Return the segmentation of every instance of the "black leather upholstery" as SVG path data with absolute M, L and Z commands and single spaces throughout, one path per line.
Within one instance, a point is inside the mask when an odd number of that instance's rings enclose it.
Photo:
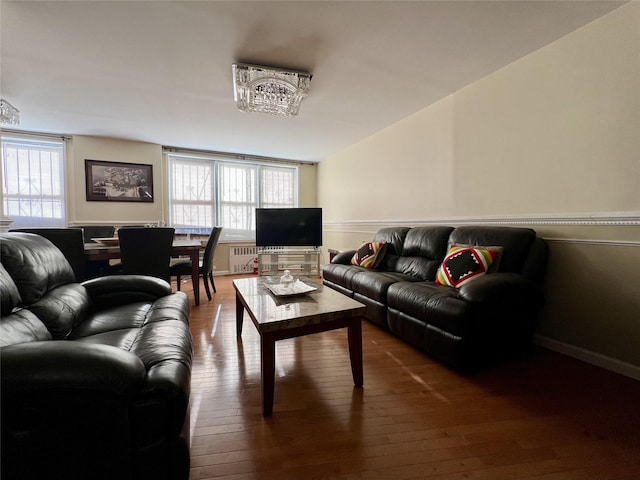
M 464 244 L 490 246 L 503 246 L 504 248 L 500 263 L 500 271 L 520 273 L 529 254 L 532 244 L 536 238 L 536 234 L 534 230 L 523 228 L 499 227 L 477 226 L 472 227 L 468 226 L 461 226 L 452 231 L 448 244 Z
M 416 227 L 407 232 L 402 248 L 401 254 L 398 258 L 396 264 L 395 269 L 407 275 L 418 278 L 422 280 L 426 280 L 434 278 L 442 259 L 446 253 L 446 242 L 450 234 L 453 229 L 449 227 Z
M 126 227 L 118 230 L 123 274 L 146 275 L 161 278 L 170 282 L 170 261 L 175 229 L 167 227 L 160 228 Z
M 64 255 L 73 269 L 76 281 L 82 281 L 86 279 L 86 261 L 84 253 L 84 243 L 82 230 L 78 228 L 24 228 L 12 230 L 12 231 L 38 234 L 51 241 Z
M 469 370 L 513 355 L 527 348 L 531 341 L 535 327 L 537 310 L 544 300 L 541 290 L 547 259 L 547 244 L 530 229 L 502 227 L 465 227 L 430 226 L 411 228 L 384 228 L 374 235 L 374 241 L 390 242 L 388 253 L 376 269 L 367 269 L 349 264 L 354 251 L 341 252 L 322 270 L 325 284 L 367 305 L 366 316 L 368 320 L 390 331 L 410 344 L 461 370 Z M 503 251 L 498 271 L 480 277 L 457 288 L 439 285 L 434 282 L 437 270 L 452 244 L 491 246 L 503 246 Z
M 61 252 L 44 237 L 26 233 L 0 234 L 2 314 L 0 321 L 2 420 L 2 479 L 46 479 L 187 479 L 189 475 L 188 409 L 192 355 L 192 342 L 189 326 L 189 303 L 185 293 L 172 293 L 168 283 L 158 278 L 132 275 L 97 278 L 83 284 L 75 283 L 71 268 Z

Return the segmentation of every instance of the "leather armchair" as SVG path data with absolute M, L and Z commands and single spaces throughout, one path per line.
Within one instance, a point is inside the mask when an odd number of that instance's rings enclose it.
M 96 278 L 81 284 L 75 282 L 72 269 L 60 251 L 49 241 L 36 235 L 24 233 L 0 234 L 1 261 L 2 313 L 0 320 L 0 353 L 2 365 L 2 479 L 46 479 L 187 479 L 189 475 L 189 403 L 192 354 L 192 341 L 189 329 L 189 301 L 184 293 L 172 293 L 169 284 L 162 279 L 133 275 Z

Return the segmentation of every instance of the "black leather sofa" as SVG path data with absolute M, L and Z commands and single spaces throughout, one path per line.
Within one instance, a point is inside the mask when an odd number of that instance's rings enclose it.
M 184 293 L 173 293 L 165 280 L 143 276 L 112 276 L 76 283 L 72 269 L 62 253 L 48 240 L 38 235 L 26 233 L 5 233 L 0 235 L 1 262 L 0 269 L 1 306 L 0 332 L 2 423 L 1 428 L 2 480 L 21 479 L 187 480 L 189 475 L 189 406 L 192 353 L 192 340 L 189 327 L 189 301 Z
M 323 268 L 323 283 L 367 305 L 366 319 L 393 333 L 405 341 L 460 371 L 471 371 L 511 357 L 526 349 L 531 343 L 536 323 L 537 311 L 544 301 L 541 288 L 546 266 L 548 251 L 546 243 L 532 229 L 483 226 L 426 226 L 413 228 L 403 227 L 382 228 L 375 235 L 373 241 L 386 243 L 386 253 L 375 268 L 365 268 L 350 263 L 356 250 L 341 251 Z M 435 283 L 436 274 L 450 247 L 454 245 L 500 247 L 501 255 L 497 270 L 480 276 L 456 288 Z

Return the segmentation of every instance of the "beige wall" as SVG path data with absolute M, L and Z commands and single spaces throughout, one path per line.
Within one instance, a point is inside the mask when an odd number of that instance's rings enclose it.
M 74 136 L 67 146 L 68 225 L 101 224 L 118 225 L 155 223 L 168 220 L 167 172 L 161 145 L 107 138 L 86 136 Z M 132 203 L 86 202 L 84 159 L 149 164 L 153 166 L 154 194 L 155 200 L 151 203 Z M 299 203 L 301 207 L 316 207 L 317 201 L 316 164 L 300 164 L 299 169 Z M 215 259 L 216 271 L 221 274 L 229 271 L 229 243 L 220 243 L 216 251 Z
M 550 241 L 551 254 L 547 285 L 548 303 L 542 311 L 539 342 L 640 377 L 640 296 L 638 292 L 640 255 L 640 3 L 633 2 L 504 68 L 379 133 L 322 161 L 318 171 L 318 199 L 326 221 L 325 246 L 337 248 L 354 247 L 382 225 L 488 223 L 530 226 Z
M 138 142 L 86 136 L 74 136 L 67 146 L 68 221 L 69 224 L 112 224 L 116 225 L 127 224 L 144 224 L 163 220 L 163 205 L 165 201 L 165 183 L 162 164 L 162 149 L 160 145 Z M 132 163 L 151 164 L 153 168 L 154 202 L 148 203 L 122 202 L 104 202 L 86 201 L 85 180 L 85 159 Z
M 317 164 L 301 164 L 299 168 L 299 207 L 306 207 L 311 208 L 317 206 Z

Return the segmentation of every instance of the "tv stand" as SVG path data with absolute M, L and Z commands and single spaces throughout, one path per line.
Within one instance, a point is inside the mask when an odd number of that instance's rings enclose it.
M 276 276 L 281 275 L 284 270 L 289 270 L 293 273 L 298 273 L 304 275 L 311 275 L 320 276 L 320 261 L 321 249 L 318 247 L 258 247 L 258 267 L 260 275 Z

